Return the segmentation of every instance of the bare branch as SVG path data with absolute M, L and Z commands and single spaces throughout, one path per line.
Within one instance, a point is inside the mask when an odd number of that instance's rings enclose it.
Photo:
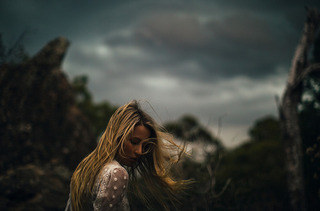
M 315 33 L 319 24 L 320 16 L 317 10 L 308 8 L 308 12 L 307 19 L 305 23 L 302 37 L 301 37 L 299 45 L 298 45 L 293 58 L 291 67 L 289 75 L 288 82 L 290 85 L 294 85 L 296 81 L 295 80 L 303 71 L 303 70 L 307 65 L 307 59 L 308 51 L 311 45 L 313 44 L 315 36 Z
M 311 74 L 316 72 L 320 72 L 320 63 L 314 63 L 316 64 L 312 64 L 305 68 L 305 69 L 301 75 L 300 76 L 301 80 L 302 80 L 306 79 L 304 78 Z
M 295 79 L 295 83 L 293 84 L 292 85 L 292 89 L 294 89 L 299 86 L 304 79 L 311 74 L 316 72 L 320 72 L 320 63 L 314 63 L 316 64 L 312 64 L 303 69 L 302 73 Z
M 232 180 L 233 179 L 229 178 L 220 192 L 214 195 L 215 198 L 220 197 L 225 191 L 231 182 Z
M 228 115 L 226 114 L 223 115 L 218 118 L 218 127 L 217 136 L 219 139 L 221 134 L 222 128 L 222 122 L 223 118 L 224 118 Z

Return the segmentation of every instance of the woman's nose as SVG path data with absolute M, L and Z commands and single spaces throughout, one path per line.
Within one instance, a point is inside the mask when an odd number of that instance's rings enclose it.
M 136 155 L 138 156 L 142 155 L 142 146 L 143 145 L 139 144 L 136 149 L 135 152 Z

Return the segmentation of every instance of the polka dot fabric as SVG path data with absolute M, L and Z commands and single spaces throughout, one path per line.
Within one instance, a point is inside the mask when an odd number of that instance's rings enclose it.
M 128 184 L 128 177 L 129 177 L 127 172 L 116 160 L 105 166 L 102 170 L 101 174 L 99 175 L 95 185 L 94 192 L 93 196 L 94 196 L 93 205 L 94 211 L 111 210 L 129 210 L 129 205 L 127 201 L 126 194 L 126 188 Z

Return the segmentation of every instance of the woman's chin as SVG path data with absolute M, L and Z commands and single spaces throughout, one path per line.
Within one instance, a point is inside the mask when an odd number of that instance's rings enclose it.
M 137 160 L 131 159 L 124 159 L 120 161 L 121 164 L 126 166 L 130 167 L 134 166 L 137 162 Z

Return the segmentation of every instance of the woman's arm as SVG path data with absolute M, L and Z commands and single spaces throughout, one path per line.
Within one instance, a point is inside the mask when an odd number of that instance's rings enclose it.
M 94 211 L 111 210 L 119 204 L 124 196 L 128 183 L 128 175 L 127 171 L 123 168 L 119 167 L 115 167 L 117 168 L 112 169 L 104 174 L 105 175 L 101 175 L 101 180 L 99 185 L 97 189 L 97 196 L 95 200 L 93 202 Z

